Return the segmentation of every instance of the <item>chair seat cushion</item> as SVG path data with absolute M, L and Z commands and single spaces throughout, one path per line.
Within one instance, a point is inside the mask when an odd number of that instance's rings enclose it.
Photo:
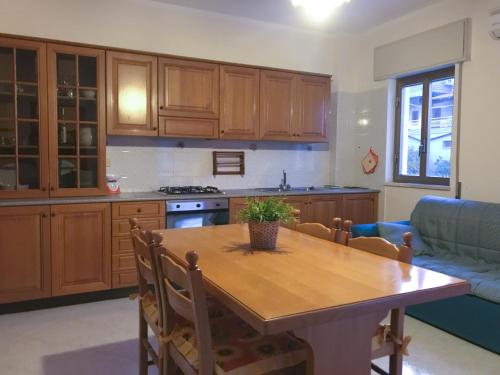
M 306 352 L 302 343 L 287 333 L 269 336 L 262 336 L 242 320 L 224 308 L 217 308 L 211 307 L 209 312 L 215 364 L 215 373 L 219 375 L 224 374 L 238 375 L 243 374 L 263 374 L 272 371 L 294 366 L 306 360 Z M 171 334 L 172 343 L 181 354 L 189 361 L 193 368 L 197 369 L 198 361 L 194 328 L 192 324 L 186 321 L 177 325 Z

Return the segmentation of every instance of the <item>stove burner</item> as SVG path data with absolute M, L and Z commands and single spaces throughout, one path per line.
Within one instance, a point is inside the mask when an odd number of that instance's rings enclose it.
M 203 187 L 201 186 L 175 186 L 173 187 L 167 186 L 163 187 L 160 187 L 159 192 L 166 194 L 173 195 L 178 194 L 176 195 L 183 194 L 220 194 L 222 193 L 218 188 L 210 186 Z

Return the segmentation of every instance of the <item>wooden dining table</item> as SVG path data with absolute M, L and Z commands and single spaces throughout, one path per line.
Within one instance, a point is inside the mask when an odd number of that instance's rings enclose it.
M 195 228 L 159 230 L 163 237 L 163 243 L 169 254 L 179 263 L 186 265 L 185 254 L 192 249 L 199 253 L 199 264 L 207 291 L 223 303 L 263 335 L 292 331 L 298 337 L 306 340 L 312 349 L 312 366 L 315 374 L 370 375 L 373 333 L 391 309 L 469 293 L 470 286 L 466 281 L 440 273 L 385 258 L 285 228 L 280 228 L 276 249 L 268 251 L 252 250 L 249 244 L 248 226 L 244 224 L 235 224 Z

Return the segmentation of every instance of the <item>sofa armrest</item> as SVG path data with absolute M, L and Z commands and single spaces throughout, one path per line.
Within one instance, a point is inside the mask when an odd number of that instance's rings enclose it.
M 351 229 L 352 233 L 352 237 L 354 238 L 362 236 L 367 237 L 376 237 L 380 236 L 377 225 L 376 223 L 371 223 L 369 224 L 359 224 L 353 225 Z M 396 221 L 392 223 L 409 225 L 411 221 Z

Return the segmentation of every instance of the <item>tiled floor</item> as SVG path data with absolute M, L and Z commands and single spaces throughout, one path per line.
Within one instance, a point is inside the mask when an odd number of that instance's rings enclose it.
M 126 299 L 115 300 L 8 315 L 0 315 L 0 374 L 5 375 L 137 375 L 137 302 Z M 407 334 L 414 336 L 410 348 L 410 357 L 405 358 L 405 375 L 493 375 L 500 374 L 500 356 L 484 350 L 410 318 L 407 318 Z M 382 368 L 386 367 L 386 361 L 377 361 Z M 156 373 L 151 369 L 150 374 Z

